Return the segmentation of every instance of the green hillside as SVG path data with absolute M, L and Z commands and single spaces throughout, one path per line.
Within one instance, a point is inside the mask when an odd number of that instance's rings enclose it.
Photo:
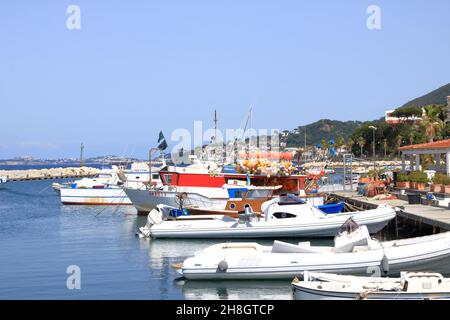
M 300 126 L 294 130 L 288 132 L 288 136 L 284 139 L 287 143 L 287 147 L 296 147 L 304 145 L 304 139 L 305 131 L 306 129 L 307 143 L 309 145 L 315 145 L 320 143 L 324 139 L 328 141 L 331 139 L 338 139 L 338 137 L 342 137 L 347 140 L 358 126 L 360 126 L 362 122 L 358 121 L 342 121 L 323 119 L 305 126 Z
M 450 83 L 437 89 L 423 96 L 417 98 L 408 102 L 401 107 L 401 108 L 408 107 L 423 107 L 427 105 L 438 104 L 447 104 L 447 96 L 450 96 Z

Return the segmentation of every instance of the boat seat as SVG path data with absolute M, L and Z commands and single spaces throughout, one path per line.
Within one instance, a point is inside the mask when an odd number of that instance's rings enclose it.
M 280 241 L 275 240 L 273 244 L 271 252 L 274 253 L 316 253 L 321 251 L 319 249 L 310 246 L 309 243 L 304 243 L 301 245 L 297 245 Z
M 352 252 L 362 252 L 370 250 L 370 246 L 366 245 L 361 245 L 363 246 L 354 246 Z

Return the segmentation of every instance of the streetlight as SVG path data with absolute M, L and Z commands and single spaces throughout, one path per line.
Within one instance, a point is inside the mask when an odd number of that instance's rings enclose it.
M 375 131 L 378 129 L 374 126 L 369 126 L 370 129 L 373 129 L 373 153 L 374 169 L 374 179 L 375 181 L 376 169 L 376 164 L 375 147 Z

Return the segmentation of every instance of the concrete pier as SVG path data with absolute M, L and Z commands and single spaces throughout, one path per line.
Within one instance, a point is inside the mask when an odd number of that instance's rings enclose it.
M 98 173 L 98 169 L 90 167 L 79 167 L 77 168 L 62 168 L 38 169 L 22 170 L 0 170 L 0 176 L 7 176 L 8 181 L 19 181 L 42 180 L 54 179 L 77 178 L 90 177 L 94 176 Z
M 391 200 L 384 199 L 380 200 L 369 198 L 359 195 L 355 192 L 335 192 L 332 194 L 352 204 L 363 208 L 364 209 L 371 209 L 381 204 L 387 204 L 392 206 L 401 208 L 401 212 L 398 212 L 398 216 L 405 219 L 413 221 L 420 224 L 425 224 L 430 226 L 437 230 L 438 229 L 450 231 L 450 210 L 446 208 L 420 204 L 412 205 L 407 201 L 399 199 Z

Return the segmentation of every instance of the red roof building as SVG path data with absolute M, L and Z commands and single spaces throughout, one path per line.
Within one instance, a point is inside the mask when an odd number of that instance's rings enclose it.
M 405 171 L 406 167 L 405 161 L 407 156 L 409 157 L 410 165 L 410 170 L 420 170 L 420 154 L 434 155 L 435 165 L 429 168 L 430 169 L 447 173 L 450 177 L 450 139 L 445 139 L 447 140 L 443 140 L 426 143 L 404 146 L 399 148 L 402 154 L 402 171 Z M 445 155 L 445 167 L 441 166 L 442 155 Z

